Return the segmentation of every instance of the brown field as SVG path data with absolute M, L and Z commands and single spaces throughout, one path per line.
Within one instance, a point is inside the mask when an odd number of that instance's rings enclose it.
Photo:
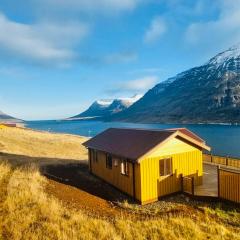
M 183 195 L 170 197 L 156 203 L 144 206 L 139 206 L 126 196 L 97 178 L 89 174 L 86 161 L 87 153 L 82 144 L 87 138 L 63 134 L 53 134 L 17 128 L 1 128 L 0 133 L 0 240 L 10 239 L 14 240 L 25 239 L 130 239 L 240 239 L 240 209 L 230 204 L 200 202 L 192 200 Z

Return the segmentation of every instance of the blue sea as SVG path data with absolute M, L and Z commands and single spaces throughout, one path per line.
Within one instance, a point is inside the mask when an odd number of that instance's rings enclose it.
M 64 133 L 80 135 L 90 137 L 94 136 L 108 128 L 113 127 L 138 128 L 164 129 L 168 128 L 185 127 L 189 129 L 197 134 L 206 141 L 208 145 L 212 147 L 212 153 L 225 156 L 240 157 L 240 125 L 221 125 L 209 124 L 211 125 L 201 124 L 196 125 L 194 124 L 138 124 L 133 123 L 113 122 L 89 121 L 31 121 L 26 123 L 26 127 L 41 130 L 52 132 Z

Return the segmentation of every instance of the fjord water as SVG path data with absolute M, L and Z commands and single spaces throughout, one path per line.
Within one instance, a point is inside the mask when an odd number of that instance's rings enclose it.
M 88 121 L 30 121 L 32 122 L 27 122 L 26 127 L 44 131 L 64 133 L 73 134 L 90 137 L 94 136 L 99 133 L 110 127 L 127 128 L 139 128 L 162 129 L 180 127 L 185 127 L 196 133 L 206 141 L 208 145 L 212 147 L 212 153 L 215 154 L 226 156 L 240 157 L 240 126 L 236 125 L 198 124 L 138 124 L 134 123 L 114 122 Z

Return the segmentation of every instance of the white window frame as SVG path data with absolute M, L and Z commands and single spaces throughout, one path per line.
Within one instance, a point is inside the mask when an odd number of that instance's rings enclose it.
M 161 177 L 170 176 L 173 174 L 172 163 L 172 158 L 170 157 L 168 158 L 160 159 L 160 161 L 164 161 L 164 172 L 163 170 L 164 174 L 162 176 L 161 173 L 161 166 L 159 161 L 159 174 Z M 170 163 L 170 171 L 171 172 L 167 173 L 167 164 L 166 164 L 169 159 Z
M 121 162 L 121 174 L 127 176 L 129 176 L 129 168 L 128 161 L 124 159 L 122 159 Z

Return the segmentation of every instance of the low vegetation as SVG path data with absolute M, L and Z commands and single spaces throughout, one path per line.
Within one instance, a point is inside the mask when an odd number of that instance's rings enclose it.
M 8 162 L 8 155 L 3 155 L 2 160 L 0 157 L 0 239 L 12 239 L 10 240 L 29 239 L 33 240 L 42 239 L 74 239 L 163 239 L 212 239 L 216 240 L 225 239 L 240 239 L 240 213 L 238 208 L 230 207 L 224 205 L 196 204 L 189 202 L 189 209 L 186 200 L 184 204 L 180 201 L 173 203 L 174 208 L 183 210 L 174 214 L 159 215 L 159 212 L 169 211 L 171 204 L 166 202 L 153 204 L 142 207 L 128 202 L 122 203 L 121 207 L 127 211 L 137 213 L 133 216 L 141 216 L 141 213 L 148 211 L 150 214 L 148 219 L 137 219 L 130 215 L 115 216 L 111 219 L 105 219 L 101 216 L 95 217 L 88 216 L 81 210 L 71 207 L 46 191 L 49 180 L 40 174 L 38 162 L 27 164 L 21 161 L 19 162 L 16 154 L 14 165 L 12 159 Z M 38 147 L 38 151 L 44 153 L 48 149 L 41 149 L 41 144 L 37 144 L 38 138 L 34 144 Z M 25 151 L 23 155 L 28 156 L 27 150 L 21 150 L 21 147 L 17 147 L 19 151 Z M 66 159 L 71 159 L 76 152 L 70 154 Z M 56 148 L 57 155 L 62 149 Z M 47 141 L 46 137 L 52 134 L 45 134 L 45 140 Z M 34 152 L 34 148 L 30 151 Z M 166 204 L 167 208 L 163 208 Z

